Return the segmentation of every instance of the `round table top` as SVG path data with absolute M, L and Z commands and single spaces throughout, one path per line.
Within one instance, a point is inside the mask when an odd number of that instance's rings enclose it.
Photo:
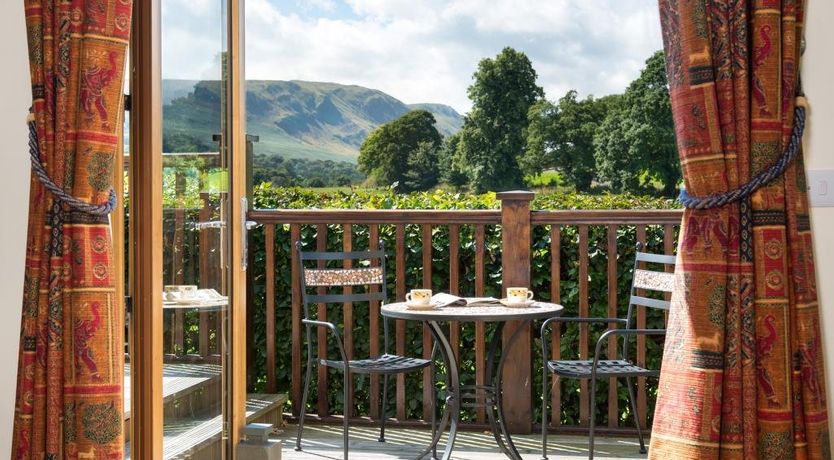
M 563 309 L 561 305 L 543 302 L 535 302 L 528 307 L 508 307 L 501 304 L 494 304 L 470 306 L 449 306 L 432 309 L 410 309 L 405 302 L 399 302 L 384 305 L 380 308 L 383 316 L 396 319 L 427 321 L 458 321 L 463 322 L 486 321 L 491 322 L 502 321 L 543 319 L 560 316 Z

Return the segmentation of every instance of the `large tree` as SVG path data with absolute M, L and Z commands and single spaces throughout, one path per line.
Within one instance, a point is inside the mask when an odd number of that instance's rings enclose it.
M 438 159 L 438 163 L 440 171 L 440 181 L 455 188 L 461 188 L 467 184 L 466 168 L 460 155 L 458 155 L 461 137 L 461 133 L 458 132 L 444 138 L 443 147 L 439 150 Z
M 555 169 L 562 173 L 565 180 L 573 185 L 578 191 L 589 192 L 595 175 L 594 138 L 597 129 L 611 107 L 617 103 L 619 96 L 613 95 L 597 99 L 591 96 L 579 101 L 576 90 L 570 90 L 557 104 L 543 99 L 531 107 L 528 116 L 529 125 L 526 131 L 526 152 L 519 160 L 523 173 L 529 175 L 539 174 L 546 169 Z
M 414 110 L 375 129 L 366 139 L 360 148 L 358 163 L 359 169 L 378 184 L 390 185 L 397 184 L 396 190 L 404 192 L 427 189 L 437 184 L 438 178 L 437 153 L 442 143 L 442 138 L 435 126 L 436 120 L 430 112 L 423 110 Z
M 638 78 L 630 84 L 622 97 L 622 104 L 608 113 L 595 135 L 595 161 L 599 178 L 608 181 L 615 190 L 621 191 L 652 187 L 654 183 L 661 183 L 665 195 L 670 196 L 674 194 L 681 176 L 677 152 L 663 51 L 659 51 L 646 61 L 646 65 Z
M 523 186 L 523 178 L 517 159 L 525 150 L 524 130 L 528 123 L 527 115 L 531 106 L 544 97 L 544 90 L 536 84 L 537 75 L 528 56 L 507 46 L 493 59 L 482 59 L 473 77 L 474 82 L 468 89 L 468 95 L 473 104 L 472 110 L 465 118 L 458 147 L 458 154 L 465 165 L 470 186 L 477 192 L 506 190 Z

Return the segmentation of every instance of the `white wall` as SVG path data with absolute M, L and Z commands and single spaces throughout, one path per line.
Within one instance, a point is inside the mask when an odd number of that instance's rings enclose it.
M 805 140 L 807 169 L 834 169 L 834 92 L 831 85 L 834 80 L 834 61 L 832 53 L 834 46 L 834 28 L 829 24 L 834 17 L 834 3 L 826 0 L 809 1 L 806 36 L 807 45 L 802 72 L 804 86 L 811 108 Z M 834 344 L 834 239 L 831 234 L 834 229 L 834 207 L 816 207 L 811 210 L 817 268 L 818 289 L 821 303 L 823 337 L 825 350 L 830 426 L 834 429 Z M 834 437 L 831 444 L 834 448 Z
M 0 458 L 10 458 L 12 422 L 13 417 L 21 306 L 29 189 L 29 170 L 27 136 L 25 117 L 31 101 L 27 50 L 22 0 L 0 1 L 0 55 L 3 59 L 3 69 L 0 73 L 0 144 L 0 162 L 2 166 L 0 184 L 2 223 L 0 227 L 0 370 Z

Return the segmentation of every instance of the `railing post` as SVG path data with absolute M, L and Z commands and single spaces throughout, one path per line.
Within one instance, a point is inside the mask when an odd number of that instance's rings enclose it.
M 502 250 L 502 297 L 508 287 L 530 287 L 531 235 L 531 221 L 530 204 L 536 194 L 528 191 L 511 191 L 498 193 L 497 198 L 501 200 Z M 531 362 L 532 344 L 531 329 L 528 325 L 521 333 L 507 358 L 503 374 L 503 387 L 513 389 L 503 393 L 503 407 L 509 430 L 514 433 L 532 433 L 532 377 Z M 508 322 L 504 329 L 503 341 L 506 343 L 517 326 L 518 322 Z

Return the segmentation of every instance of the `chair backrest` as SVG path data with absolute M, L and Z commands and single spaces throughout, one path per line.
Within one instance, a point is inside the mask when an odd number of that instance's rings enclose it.
M 305 317 L 310 319 L 309 305 L 317 303 L 334 303 L 376 301 L 385 302 L 387 298 L 385 275 L 385 253 L 384 242 L 379 241 L 379 249 L 364 251 L 338 252 L 304 251 L 299 240 L 296 244 L 296 255 L 298 259 L 300 280 Z M 350 286 L 366 286 L 365 292 L 335 293 L 328 292 L 330 288 L 343 288 Z M 323 292 L 309 293 L 311 287 L 325 288 Z M 340 262 L 342 267 L 332 267 L 332 262 Z M 345 266 L 345 261 L 351 261 L 350 267 Z M 310 267 L 310 262 L 316 262 L 316 267 Z
M 632 285 L 630 295 L 628 314 L 628 327 L 632 326 L 633 313 L 636 306 L 641 306 L 665 310 L 669 309 L 671 303 L 667 300 L 649 297 L 642 291 L 670 293 L 674 290 L 674 268 L 677 256 L 671 255 L 647 253 L 642 251 L 642 245 L 638 243 L 635 258 Z M 669 265 L 673 268 L 671 272 L 666 270 Z

